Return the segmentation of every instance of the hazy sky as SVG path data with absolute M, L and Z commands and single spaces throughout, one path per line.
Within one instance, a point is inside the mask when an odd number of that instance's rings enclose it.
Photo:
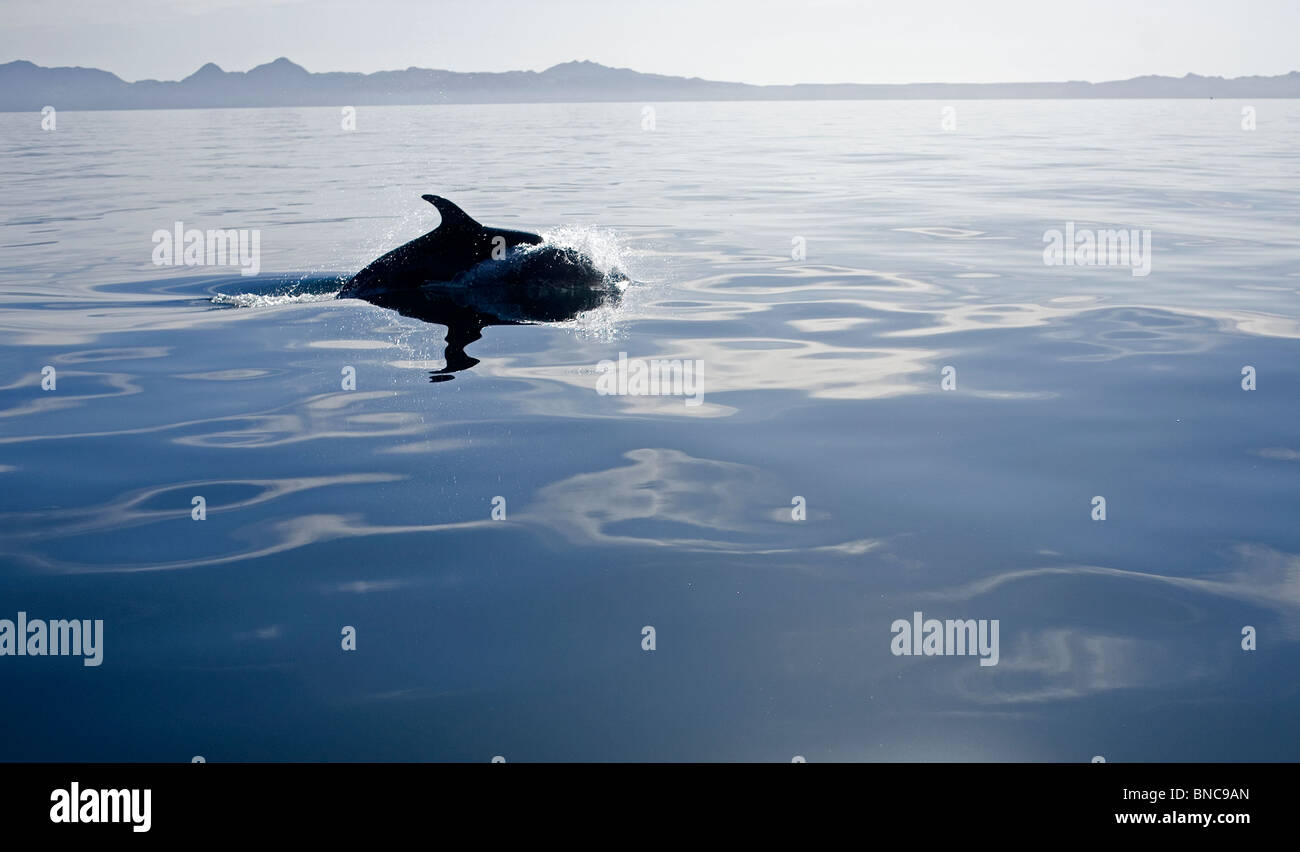
M 244 70 L 283 55 L 314 71 L 374 71 L 418 66 L 459 70 L 538 69 L 579 58 L 642 71 L 756 83 L 833 82 L 972 82 L 1121 79 L 1145 74 L 1272 75 L 1300 69 L 1300 0 L 1093 0 L 1067 3 L 1051 0 L 471 0 L 0 0 L 0 62 L 25 58 L 43 65 L 84 65 L 107 69 L 126 79 L 180 79 L 210 60 L 229 70 Z

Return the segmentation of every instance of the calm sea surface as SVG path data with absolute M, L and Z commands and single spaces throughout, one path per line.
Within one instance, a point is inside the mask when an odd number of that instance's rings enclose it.
M 1090 761 L 1300 760 L 1300 104 L 1291 101 L 957 102 L 946 132 L 942 102 L 657 104 L 650 124 L 641 104 L 363 108 L 351 133 L 335 109 L 59 112 L 53 133 L 33 114 L 0 114 L 0 619 L 103 619 L 102 665 L 71 656 L 0 656 L 0 760 L 361 760 L 963 760 Z M 542 231 L 632 275 L 622 303 L 567 323 L 489 328 L 467 351 L 479 364 L 438 384 L 445 329 L 357 301 L 328 299 L 344 276 L 438 222 L 421 193 L 444 194 L 485 224 Z M 258 230 L 261 268 L 154 266 L 152 234 L 174 225 Z M 703 361 L 703 400 L 596 393 L 597 363 L 621 354 Z M 1150 274 L 1124 266 L 1046 266 L 1044 233 L 1070 228 L 1150 230 Z M 921 618 L 998 620 L 998 655 L 895 655 L 893 623 Z

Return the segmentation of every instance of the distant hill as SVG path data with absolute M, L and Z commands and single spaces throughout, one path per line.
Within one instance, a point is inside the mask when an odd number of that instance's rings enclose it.
M 542 71 L 462 72 L 416 68 L 367 74 L 338 72 L 312 73 L 283 57 L 245 72 L 229 72 L 209 62 L 181 81 L 126 81 L 104 70 L 78 67 L 44 67 L 22 60 L 0 65 L 0 111 L 36 111 L 48 104 L 60 109 L 124 109 L 530 102 L 903 99 L 1124 98 L 1300 98 L 1300 71 L 1272 77 L 1145 76 L 1122 81 L 964 84 L 932 83 L 898 84 L 807 84 L 764 86 L 642 73 L 588 62 L 567 62 Z

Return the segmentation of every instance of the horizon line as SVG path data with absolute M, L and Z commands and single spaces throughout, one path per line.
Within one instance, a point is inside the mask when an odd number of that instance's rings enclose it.
M 895 83 L 841 81 L 836 82 L 760 83 L 715 79 L 653 71 L 641 71 L 624 66 L 613 66 L 591 60 L 569 60 L 553 64 L 539 71 L 530 69 L 512 69 L 501 71 L 467 71 L 411 65 L 404 68 L 385 68 L 372 71 L 312 71 L 283 55 L 243 70 L 229 70 L 212 61 L 202 63 L 191 73 L 178 79 L 166 80 L 155 77 L 145 77 L 129 80 L 107 69 L 89 65 L 44 65 L 22 58 L 0 62 L 0 66 L 26 63 L 38 68 L 102 71 L 130 84 L 142 82 L 179 83 L 210 66 L 224 74 L 244 74 L 280 63 L 287 63 L 309 74 L 344 74 L 361 76 L 412 71 L 434 71 L 457 74 L 544 74 L 562 66 L 589 65 L 615 71 L 628 71 L 640 75 L 762 88 L 788 88 L 800 86 L 871 86 L 892 87 L 915 86 L 972 86 L 991 85 L 1082 84 L 1097 85 L 1153 78 L 1184 80 L 1189 78 L 1230 81 L 1246 79 L 1273 79 L 1299 74 L 1297 69 L 1273 75 L 1248 74 L 1232 77 L 1220 75 L 1204 75 L 1189 71 L 1180 76 L 1152 73 L 1132 77 L 1097 81 L 1084 79 L 967 81 L 959 82 L 936 80 Z

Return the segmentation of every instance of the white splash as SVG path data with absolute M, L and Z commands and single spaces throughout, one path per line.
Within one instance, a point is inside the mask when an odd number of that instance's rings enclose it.
M 309 293 L 270 295 L 251 293 L 227 294 L 216 294 L 210 299 L 213 304 L 245 308 L 258 308 L 289 304 L 322 302 L 334 300 L 338 291 L 329 293 Z
M 648 260 L 656 257 L 656 251 L 630 248 L 621 236 L 612 229 L 590 226 L 568 225 L 541 232 L 544 246 L 576 249 L 588 257 L 597 268 L 607 275 L 619 273 L 627 278 L 617 283 L 621 293 L 620 300 L 579 314 L 575 319 L 554 324 L 567 328 L 583 338 L 610 341 L 620 336 L 620 327 L 629 316 L 639 313 L 638 308 L 652 290 L 647 284 L 652 281 L 647 264 Z

